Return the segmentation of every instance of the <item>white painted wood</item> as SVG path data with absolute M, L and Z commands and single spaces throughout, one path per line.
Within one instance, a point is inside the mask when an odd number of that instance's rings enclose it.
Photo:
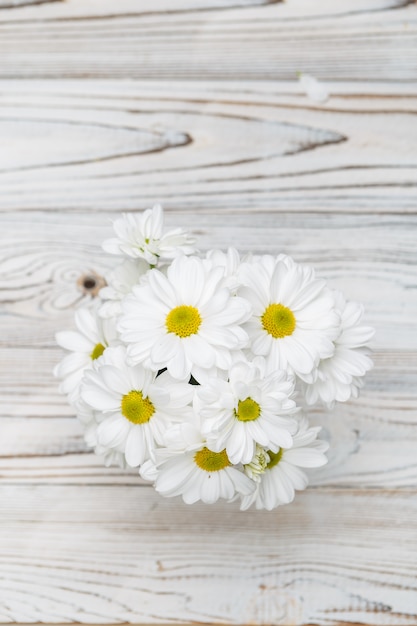
M 191 507 L 174 501 L 161 499 L 147 488 L 128 486 L 12 486 L 1 487 L 3 529 L 0 556 L 5 575 L 0 582 L 1 620 L 56 622 L 111 623 L 119 621 L 157 623 L 190 622 L 243 624 L 314 624 L 369 623 L 381 625 L 414 626 L 417 618 L 415 551 L 417 547 L 415 530 L 416 500 L 413 492 L 377 491 L 313 490 L 300 496 L 293 505 L 265 514 L 257 512 L 240 513 L 234 505 L 218 505 L 214 515 L 204 504 Z
M 172 624 L 191 623 L 345 626 L 413 626 L 417 623 L 416 554 L 417 295 L 416 220 L 417 6 L 409 0 L 129 0 L 0 0 L 0 623 Z M 328 466 L 310 473 L 312 486 L 291 505 L 272 512 L 239 513 L 236 505 L 186 506 L 179 501 L 161 499 L 132 472 L 105 467 L 86 448 L 80 428 L 51 374 L 63 352 L 55 346 L 54 333 L 71 325 L 74 310 L 86 298 L 77 285 L 80 276 L 93 272 L 104 274 L 112 262 L 100 249 L 100 242 L 111 233 L 110 220 L 124 210 L 140 210 L 159 200 L 164 204 L 168 226 L 191 228 L 202 250 L 233 245 L 244 251 L 292 254 L 300 262 L 314 263 L 320 276 L 366 306 L 365 322 L 376 326 L 375 366 L 359 399 L 337 407 L 333 413 L 314 409 L 311 421 L 324 425 L 322 436 L 331 442 Z M 296 71 L 309 72 L 324 81 L 331 97 L 323 104 L 309 100 L 296 79 Z
M 73 82 L 3 81 L 0 85 L 0 139 L 7 148 L 0 157 L 0 210 L 112 210 L 144 208 L 158 198 L 166 207 L 188 212 L 235 211 L 354 212 L 413 213 L 417 202 L 416 112 L 417 92 L 415 85 L 407 86 L 403 92 L 387 83 L 374 86 L 330 83 L 330 100 L 321 106 L 310 101 L 297 83 L 236 83 L 232 89 L 225 83 L 159 83 Z
M 417 63 L 415 54 L 417 9 L 411 0 L 346 0 L 335 2 L 312 2 L 308 0 L 288 0 L 284 2 L 253 0 L 178 0 L 173 3 L 163 0 L 150 3 L 145 0 L 102 1 L 88 0 L 67 0 L 1 11 L 0 59 L 7 59 L 0 66 L 0 77 L 97 78 L 159 78 L 170 80 L 174 74 L 179 78 L 198 80 L 205 78 L 268 80 L 294 79 L 299 71 L 313 73 L 324 79 L 410 81 L 415 79 Z

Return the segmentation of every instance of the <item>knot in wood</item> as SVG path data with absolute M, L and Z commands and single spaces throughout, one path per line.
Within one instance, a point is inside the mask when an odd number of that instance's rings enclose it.
M 93 297 L 97 296 L 101 288 L 103 288 L 106 284 L 105 278 L 93 271 L 81 275 L 77 281 L 77 286 L 79 290 L 86 295 L 89 295 Z

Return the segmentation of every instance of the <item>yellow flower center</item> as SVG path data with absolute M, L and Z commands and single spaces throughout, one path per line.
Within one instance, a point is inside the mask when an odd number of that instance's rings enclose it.
M 141 391 L 133 390 L 123 396 L 121 404 L 121 412 L 129 421 L 135 424 L 143 424 L 149 421 L 155 411 L 155 409 L 152 403 L 148 398 L 144 398 Z
M 166 319 L 166 327 L 168 331 L 173 333 L 182 338 L 192 335 L 197 333 L 202 321 L 200 314 L 197 308 L 186 305 L 181 305 L 171 310 Z
M 97 343 L 91 353 L 90 356 L 92 360 L 96 360 L 98 358 L 102 355 L 106 348 L 103 344 L 99 343 Z
M 249 397 L 244 400 L 240 400 L 238 403 L 238 407 L 235 411 L 235 417 L 239 420 L 243 422 L 252 421 L 258 419 L 260 415 L 261 411 L 259 404 L 251 398 Z
M 218 453 L 209 450 L 209 449 L 205 447 L 194 454 L 194 460 L 197 466 L 205 471 L 210 472 L 219 471 L 231 465 L 231 464 L 227 455 L 226 450 L 224 450 Z
M 267 465 L 266 469 L 271 469 L 277 465 L 280 461 L 282 457 L 284 449 L 280 448 L 277 453 L 275 453 L 269 450 L 268 451 L 267 453 L 270 458 L 270 460 L 268 464 Z
M 296 326 L 296 320 L 292 311 L 288 308 L 281 304 L 276 303 L 268 306 L 265 310 L 261 318 L 263 328 L 271 335 L 275 338 L 282 338 L 292 334 Z

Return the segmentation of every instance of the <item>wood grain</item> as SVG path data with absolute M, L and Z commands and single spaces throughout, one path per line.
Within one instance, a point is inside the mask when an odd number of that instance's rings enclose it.
M 147 206 L 157 198 L 168 208 L 191 212 L 234 211 L 350 212 L 413 213 L 417 202 L 417 156 L 413 147 L 417 142 L 417 89 L 414 84 L 402 91 L 387 84 L 369 85 L 329 84 L 331 99 L 323 105 L 312 103 L 295 83 L 235 83 L 233 90 L 219 83 L 167 83 L 63 82 L 4 82 L 0 84 L 0 139 L 9 147 L 0 159 L 0 210 L 99 211 L 131 210 Z
M 367 621 L 380 625 L 412 626 L 417 620 L 416 572 L 415 551 L 417 547 L 415 530 L 416 500 L 411 492 L 313 490 L 300 496 L 294 504 L 267 515 L 257 512 L 239 513 L 234 505 L 216 506 L 216 515 L 209 514 L 205 505 L 187 506 L 160 498 L 148 489 L 139 487 L 20 486 L 2 487 L 3 529 L 0 557 L 8 575 L 1 580 L 2 620 L 64 622 L 73 621 L 76 607 L 77 621 L 99 624 L 115 621 L 158 623 L 190 622 L 272 624 L 324 623 L 336 625 L 348 621 Z
M 262 626 L 414 626 L 417 622 L 416 556 L 417 412 L 417 245 L 417 84 L 417 4 L 410 0 L 137 0 L 0 0 L 0 341 L 0 623 L 60 624 L 250 624 Z M 237 511 L 237 505 L 192 506 L 160 498 L 131 471 L 107 468 L 86 448 L 80 428 L 51 374 L 63 352 L 55 345 L 54 332 L 71 326 L 74 310 L 88 300 L 77 282 L 85 273 L 105 274 L 114 261 L 101 252 L 100 242 L 111 234 L 111 220 L 125 210 L 143 210 L 158 200 L 164 204 L 168 227 L 182 226 L 194 232 L 201 250 L 232 245 L 243 251 L 292 254 L 297 261 L 314 264 L 320 276 L 366 306 L 365 321 L 378 329 L 373 345 L 375 366 L 359 399 L 337 407 L 333 413 L 314 409 L 311 422 L 323 425 L 322 437 L 331 442 L 328 466 L 310 473 L 312 486 L 291 505 L 270 513 Z M 331 97 L 322 104 L 308 98 L 295 77 L 301 70 L 323 79 Z
M 416 50 L 416 7 L 412 0 L 345 0 L 338 2 L 311 2 L 307 0 L 289 0 L 282 2 L 255 0 L 185 0 L 148 2 L 144 0 L 103 1 L 85 0 L 69 0 L 0 11 L 1 26 L 0 49 L 0 77 L 51 78 L 80 78 L 171 79 L 173 75 L 189 80 L 213 79 L 294 80 L 298 71 L 317 73 L 320 78 L 330 80 L 361 80 L 414 81 L 417 69 Z

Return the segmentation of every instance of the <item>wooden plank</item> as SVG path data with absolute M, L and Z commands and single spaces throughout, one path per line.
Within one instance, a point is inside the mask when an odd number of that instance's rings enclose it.
M 328 215 L 299 215 L 275 213 L 229 214 L 215 212 L 191 215 L 167 211 L 167 225 L 188 227 L 196 236 L 200 250 L 236 244 L 242 252 L 277 254 L 283 252 L 291 255 L 299 262 L 312 263 L 320 276 L 327 278 L 331 286 L 339 288 L 351 299 L 363 301 L 366 309 L 366 322 L 378 328 L 373 347 L 383 351 L 417 351 L 414 313 L 417 308 L 416 240 L 417 218 L 411 215 L 376 216 Z M 102 253 L 100 243 L 112 233 L 110 219 L 100 214 L 9 213 L 1 215 L 1 228 L 5 242 L 0 251 L 0 301 L 3 306 L 1 347 L 54 347 L 54 333 L 72 324 L 73 310 L 83 298 L 76 281 L 85 272 L 96 271 L 100 273 L 117 263 L 117 258 Z M 51 367 L 56 357 L 49 352 L 17 353 L 5 352 L 5 363 L 21 362 L 23 354 L 32 369 L 39 358 L 37 369 L 39 373 Z
M 259 17 L 265 14 L 259 8 L 278 3 L 277 0 L 153 0 L 151 8 L 146 0 L 118 0 L 117 5 L 110 0 L 101 0 L 100 4 L 89 0 L 67 0 L 63 3 L 59 0 L 0 0 L 0 22 L 26 21 L 36 19 L 41 21 L 68 20 L 75 20 L 79 21 L 94 18 L 110 19 L 136 16 L 141 17 L 154 16 L 161 18 L 179 15 L 188 14 L 192 17 L 199 13 L 205 14 L 209 11 L 218 13 L 226 19 L 230 21 L 229 9 L 255 9 L 250 13 Z M 315 18 L 327 18 L 335 16 L 356 15 L 404 8 L 411 3 L 407 0 L 340 0 L 336 3 L 326 0 L 312 4 L 307 0 L 287 0 L 284 7 L 280 7 L 280 12 L 286 19 Z
M 103 0 L 99 3 L 95 3 L 90 0 L 71 0 L 64 2 L 60 0 L 0 0 L 1 21 L 6 21 L 12 20 L 25 21 L 29 19 L 43 19 L 50 20 L 61 19 L 80 20 L 94 17 L 103 18 L 125 17 L 135 15 L 139 16 L 152 14 L 183 13 L 216 10 L 226 10 L 230 8 L 268 5 L 271 0 L 153 0 L 151 7 L 145 0 L 118 0 L 117 4 L 112 3 L 111 0 Z M 393 0 L 375 4 L 379 8 L 404 6 L 404 2 Z M 368 0 L 368 7 L 371 6 Z
M 0 85 L 0 139 L 8 148 L 0 158 L 0 210 L 110 211 L 142 208 L 158 199 L 168 207 L 190 212 L 235 211 L 350 212 L 413 213 L 417 202 L 417 157 L 413 147 L 417 142 L 417 90 L 414 84 L 404 91 L 385 83 L 376 86 L 330 83 L 330 101 L 320 105 L 310 101 L 297 83 L 250 82 L 236 83 L 232 89 L 220 83 L 149 82 L 120 84 L 115 82 L 3 81 Z
M 112 623 L 117 621 L 155 623 L 187 622 L 241 624 L 331 624 L 335 626 L 347 621 L 377 625 L 413 626 L 417 621 L 415 516 L 417 503 L 412 492 L 314 490 L 300 495 L 292 505 L 268 514 L 254 511 L 239 515 L 236 505 L 216 505 L 216 515 L 208 515 L 207 506 L 195 505 L 192 509 L 176 501 L 161 499 L 149 489 L 140 487 L 21 486 L 1 487 L 2 527 L 0 557 L 5 573 L 0 582 L 1 622 L 19 621 Z
M 116 3 L 109 1 L 97 3 L 92 0 L 73 0 L 64 2 L 51 2 L 33 6 L 10 8 L 10 1 L 0 12 L 3 23 L 0 41 L 0 77 L 53 78 L 158 78 L 170 80 L 174 77 L 197 80 L 203 77 L 223 80 L 254 79 L 286 80 L 295 78 L 297 71 L 317 73 L 322 79 L 414 81 L 416 70 L 416 23 L 417 9 L 411 0 L 364 0 L 312 3 L 305 0 L 289 0 L 285 2 L 254 0 L 177 0 L 174 4 L 163 0 L 150 4 L 144 0 L 126 0 Z

